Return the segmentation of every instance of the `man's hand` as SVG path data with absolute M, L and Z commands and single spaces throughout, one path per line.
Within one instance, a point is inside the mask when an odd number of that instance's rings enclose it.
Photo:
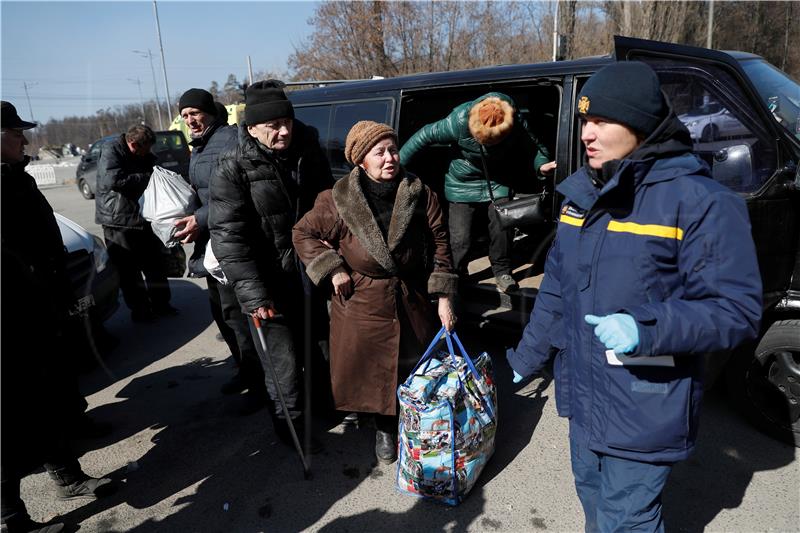
M 539 173 L 545 176 L 551 176 L 554 172 L 558 164 L 554 161 L 552 161 L 547 163 L 543 164 L 539 167 Z
M 593 315 L 585 315 L 584 319 L 588 324 L 596 326 L 594 329 L 594 333 L 607 349 L 611 349 L 618 354 L 624 354 L 629 353 L 636 349 L 639 343 L 638 327 L 634 318 L 626 314 L 619 313 L 600 317 Z
M 187 244 L 194 241 L 200 229 L 195 216 L 191 214 L 190 216 L 184 217 L 175 221 L 174 226 L 183 228 L 175 233 L 174 238 L 182 239 L 180 243 Z
M 251 312 L 251 316 L 263 320 L 269 320 L 275 317 L 277 313 L 274 308 L 270 305 L 269 307 L 262 306 Z
M 454 313 L 451 300 L 449 296 L 440 296 L 438 302 L 438 315 L 442 324 L 448 332 L 451 332 L 454 328 L 457 318 Z
M 353 291 L 353 285 L 351 276 L 342 266 L 334 270 L 331 279 L 335 294 L 342 296 L 346 299 L 349 298 Z

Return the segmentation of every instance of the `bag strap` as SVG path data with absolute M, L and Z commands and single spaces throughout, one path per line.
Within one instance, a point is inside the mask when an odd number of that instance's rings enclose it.
M 431 359 L 434 348 L 438 345 L 441 340 L 442 334 L 446 331 L 443 325 L 437 334 L 436 334 L 426 350 L 410 373 L 405 383 L 407 386 L 411 381 L 416 372 L 423 363 L 429 363 Z M 427 371 L 427 365 L 426 368 Z
M 483 145 L 479 144 L 483 173 L 487 183 L 490 198 L 492 203 L 495 203 L 495 199 L 493 194 L 491 180 L 490 182 L 487 163 L 485 158 L 484 149 Z

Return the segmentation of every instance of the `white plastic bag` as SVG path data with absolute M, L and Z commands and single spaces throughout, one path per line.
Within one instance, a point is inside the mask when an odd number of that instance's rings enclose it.
M 176 220 L 193 214 L 197 207 L 197 200 L 196 193 L 181 175 L 159 166 L 155 166 L 142 198 L 142 216 L 151 223 L 153 231 L 164 244 L 165 246 L 170 247 L 180 244 L 180 240 L 174 238 L 174 234 L 180 230 L 174 224 Z
M 213 252 L 211 245 L 211 240 L 209 239 L 206 245 L 204 257 L 203 261 L 203 265 L 210 275 L 223 285 L 228 285 L 228 280 Z

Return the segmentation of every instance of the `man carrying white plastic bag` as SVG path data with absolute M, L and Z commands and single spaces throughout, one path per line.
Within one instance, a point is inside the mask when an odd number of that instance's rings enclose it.
M 167 248 L 181 244 L 181 238 L 175 238 L 175 234 L 181 229 L 174 224 L 178 220 L 192 214 L 197 208 L 197 198 L 194 191 L 181 175 L 161 167 L 155 166 L 149 183 L 142 197 L 142 216 L 151 223 L 152 230 Z

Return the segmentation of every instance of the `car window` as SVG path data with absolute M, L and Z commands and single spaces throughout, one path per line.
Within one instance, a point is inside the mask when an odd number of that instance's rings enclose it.
M 90 157 L 99 158 L 104 142 L 100 140 L 99 140 L 94 143 L 90 149 L 89 154 Z
M 159 132 L 156 135 L 156 140 L 151 150 L 154 153 L 175 150 L 188 150 L 188 146 L 183 136 L 176 132 L 171 133 Z
M 331 110 L 331 105 L 318 105 L 316 106 L 297 106 L 294 108 L 295 114 L 295 118 L 317 131 L 319 138 L 320 145 L 327 153 L 328 135 Z
M 332 171 L 336 174 L 348 173 L 352 168 L 344 159 L 344 147 L 346 135 L 355 123 L 362 120 L 370 120 L 383 123 L 390 123 L 391 100 L 374 100 L 357 102 L 336 104 L 333 109 L 333 117 L 328 145 L 329 149 L 329 157 Z
M 739 62 L 754 85 L 760 96 L 778 123 L 783 127 L 800 139 L 800 85 L 777 68 L 762 59 L 750 59 Z

